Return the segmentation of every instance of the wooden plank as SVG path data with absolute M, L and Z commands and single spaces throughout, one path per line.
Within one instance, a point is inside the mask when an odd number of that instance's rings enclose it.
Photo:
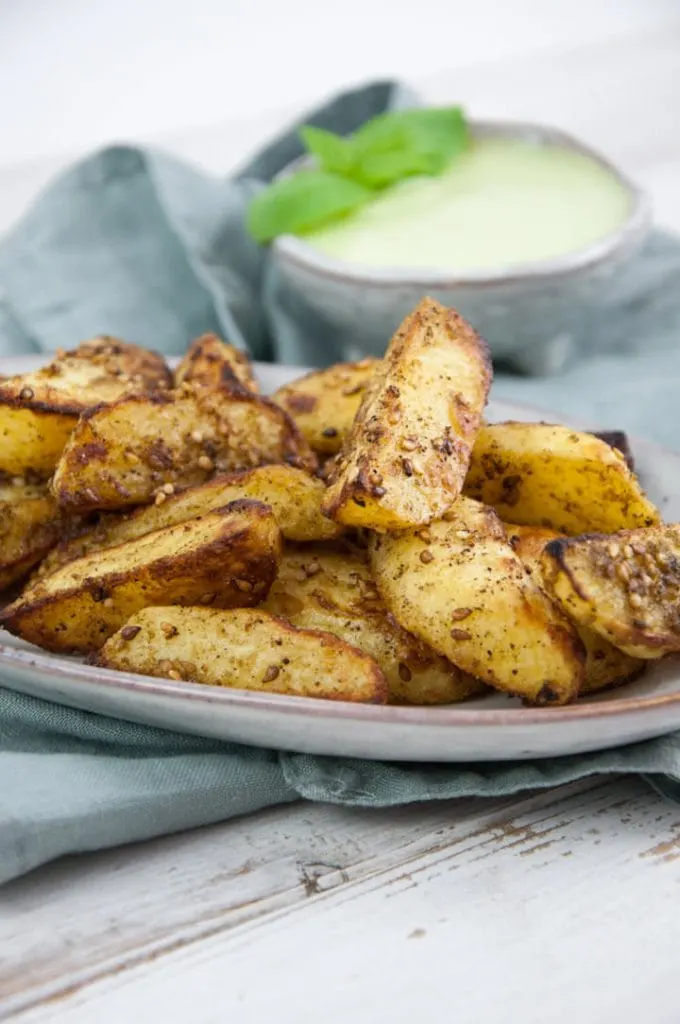
M 519 801 L 509 811 L 478 803 L 457 821 L 455 805 L 404 809 L 398 815 L 299 807 L 276 816 L 261 815 L 246 844 L 256 864 L 260 855 L 279 894 L 294 877 L 295 897 L 274 900 L 258 882 L 254 908 L 241 913 L 253 895 L 247 873 L 237 876 L 218 828 L 194 835 L 194 843 L 127 865 L 132 877 L 110 862 L 100 874 L 56 878 L 62 947 L 55 959 L 53 977 L 20 985 L 4 1003 L 5 1014 L 17 1013 L 22 1024 L 163 1019 L 167 1024 L 223 1020 L 236 1013 L 240 1023 L 275 1018 L 283 1024 L 324 1017 L 331 1021 L 379 1021 L 381 1004 L 394 1020 L 473 1021 L 515 1018 L 492 1015 L 531 991 L 531 1021 L 613 1020 L 612 1013 L 675 971 L 675 944 L 680 935 L 672 898 L 680 882 L 680 811 L 637 780 L 623 780 L 586 791 L 572 788 Z M 36 958 L 21 936 L 33 931 L 24 911 L 37 906 L 40 893 L 27 891 L 14 902 L 16 933 L 1 936 L 3 951 L 19 942 L 15 955 L 24 975 Z M 123 934 L 134 915 L 128 948 L 103 959 L 104 932 Z M 56 924 L 52 910 L 34 911 L 43 934 Z M 244 840 L 244 823 L 228 837 L 234 852 Z M 93 945 L 100 945 L 99 962 L 83 970 Z M 98 908 L 83 916 L 83 905 L 96 894 Z M 363 837 L 352 826 L 370 826 Z M 552 1012 L 562 1003 L 568 1016 Z M 200 921 L 189 912 L 194 901 Z M 78 958 L 67 952 L 75 943 Z
M 172 837 L 89 856 L 64 859 L 0 890 L 0 1015 L 149 956 L 270 913 L 275 910 L 305 902 L 307 898 L 377 873 L 451 842 L 456 843 L 477 830 L 503 819 L 518 799 L 453 801 L 370 811 L 305 803 L 268 810 L 242 819 Z M 555 797 L 546 793 L 523 800 L 521 806 L 543 806 Z M 592 781 L 577 785 L 579 789 L 593 785 Z

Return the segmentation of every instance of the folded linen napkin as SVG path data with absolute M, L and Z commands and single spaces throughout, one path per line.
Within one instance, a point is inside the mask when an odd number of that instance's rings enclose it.
M 212 822 L 299 798 L 373 807 L 458 796 L 499 795 L 552 786 L 589 775 L 639 772 L 670 797 L 680 799 L 680 734 L 601 753 L 520 764 L 460 765 L 399 765 L 281 753 L 188 737 L 73 710 L 0 688 L 0 883 L 63 854 L 102 848 Z M 211 178 L 164 155 L 132 147 L 111 147 L 78 164 L 55 182 L 0 245 L 0 355 L 53 350 L 97 333 L 116 334 L 170 353 L 182 352 L 190 338 L 213 329 L 250 350 L 256 358 L 276 358 L 276 321 L 261 292 L 266 255 L 249 238 L 242 225 L 245 205 L 258 188 L 301 152 L 294 128 L 285 132 L 229 182 Z M 672 446 L 680 445 L 674 414 L 680 370 L 680 241 L 656 231 L 628 272 L 616 307 L 592 312 L 592 352 L 560 376 L 547 379 L 497 376 L 495 395 L 529 402 L 582 420 L 628 430 Z M 412 96 L 398 83 L 384 82 L 343 94 L 303 119 L 336 131 L 349 132 L 377 112 L 407 103 Z M 330 357 L 318 338 L 318 364 Z

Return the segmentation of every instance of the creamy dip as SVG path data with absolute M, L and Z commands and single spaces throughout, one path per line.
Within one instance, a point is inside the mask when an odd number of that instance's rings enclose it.
M 440 178 L 412 178 L 395 185 L 345 219 L 308 234 L 305 240 L 320 251 L 342 260 L 370 266 L 439 268 L 455 271 L 471 271 L 545 260 L 578 251 L 602 239 L 626 221 L 632 203 L 628 191 L 612 172 L 585 154 L 556 144 L 541 144 L 510 138 L 477 138 Z

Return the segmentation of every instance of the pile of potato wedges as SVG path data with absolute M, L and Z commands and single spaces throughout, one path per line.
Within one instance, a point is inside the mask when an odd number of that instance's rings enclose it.
M 101 666 L 175 680 L 301 696 L 370 703 L 449 704 L 496 688 L 536 705 L 560 705 L 639 676 L 648 661 L 680 650 L 680 525 L 666 525 L 639 485 L 623 435 L 593 435 L 546 423 L 488 423 L 483 417 L 493 374 L 487 346 L 457 312 L 426 297 L 403 322 L 381 358 L 314 371 L 264 398 L 245 355 L 213 334 L 196 339 L 174 373 L 156 353 L 109 337 L 88 341 L 36 372 L 0 380 L 0 625 L 48 651 L 84 654 Z

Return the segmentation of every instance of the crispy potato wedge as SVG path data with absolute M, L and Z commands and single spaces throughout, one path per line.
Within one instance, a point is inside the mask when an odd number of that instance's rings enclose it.
M 385 703 L 388 684 L 378 666 L 368 655 L 329 633 L 299 628 L 260 609 L 241 609 L 226 611 L 196 607 L 148 607 L 130 618 L 126 625 L 107 641 L 99 655 L 98 664 L 104 667 L 212 685 L 288 695 L 354 702 Z
M 634 658 L 613 646 L 609 641 L 586 626 L 575 624 L 586 651 L 586 661 L 584 677 L 579 694 L 584 694 L 623 684 L 639 677 L 645 669 L 645 662 L 638 658 Z M 541 556 L 546 545 L 560 536 L 554 531 L 542 528 L 506 525 L 506 531 L 512 547 L 522 560 L 532 570 L 539 585 L 546 587 L 541 568 Z
M 51 474 L 69 436 L 83 411 L 102 402 L 112 401 L 127 393 L 136 393 L 167 387 L 171 382 L 171 374 L 163 359 L 154 353 L 112 338 L 102 337 L 84 343 L 72 352 L 58 354 L 50 364 L 35 372 L 8 378 L 0 383 L 0 471 L 14 475 L 37 474 L 45 478 Z
M 649 526 L 659 523 L 659 513 L 643 492 L 636 478 L 627 467 L 623 455 L 601 439 L 563 426 L 538 423 L 507 422 L 484 426 L 479 432 L 464 487 L 465 495 L 493 507 L 503 520 L 523 525 L 547 527 L 570 536 L 590 531 L 612 533 L 621 529 Z
M 289 413 L 314 451 L 321 456 L 335 455 L 339 452 L 348 437 L 368 383 L 382 364 L 381 360 L 369 358 L 357 362 L 336 364 L 321 370 L 313 371 L 274 392 L 273 400 Z
M 635 473 L 635 461 L 630 442 L 626 433 L 618 430 L 612 430 L 610 431 L 603 431 L 593 432 L 593 435 L 608 444 L 608 445 L 621 453 L 628 468 Z
M 334 469 L 323 507 L 324 514 L 348 526 L 363 526 L 381 532 L 425 524 L 441 516 L 454 502 L 461 490 L 491 381 L 491 365 L 487 346 L 459 314 L 430 299 L 424 299 L 402 324 L 389 345 L 383 364 L 369 383 L 345 446 Z
M 264 466 L 220 477 L 169 496 L 162 503 L 144 506 L 127 515 L 103 514 L 99 523 L 56 546 L 38 567 L 35 576 L 44 576 L 77 557 L 129 541 L 155 530 L 177 524 L 222 507 L 229 502 L 242 498 L 260 501 L 271 508 L 284 538 L 304 542 L 334 539 L 340 535 L 342 528 L 321 515 L 320 504 L 325 488 L 320 480 L 295 467 L 281 464 Z
M 237 388 L 202 389 L 186 385 L 183 391 L 130 397 L 83 414 L 60 459 L 53 480 L 53 491 L 61 507 L 76 511 L 120 508 L 147 503 L 162 493 L 204 482 L 213 476 L 268 463 L 284 463 L 313 471 L 317 460 L 288 415 L 269 400 Z
M 563 704 L 576 698 L 583 678 L 585 651 L 576 631 L 535 582 L 509 544 L 504 529 L 494 511 L 467 498 L 459 498 L 444 520 L 431 523 L 428 528 L 372 538 L 369 549 L 374 578 L 386 604 L 399 623 L 468 673 L 498 688 L 537 704 Z
M 551 594 L 574 621 L 593 630 L 632 657 L 652 659 L 680 650 L 680 524 L 623 532 L 613 536 L 592 535 L 551 541 L 546 547 L 541 558 L 542 573 Z
M 0 614 L 0 623 L 9 631 L 48 650 L 67 652 L 95 650 L 141 608 L 160 603 L 186 605 L 208 603 L 221 607 L 250 606 L 263 598 L 275 576 L 280 555 L 280 532 L 270 509 L 260 503 L 241 499 L 205 516 L 145 535 L 127 543 L 77 559 L 24 590 L 21 596 Z
M 312 545 L 302 549 L 288 546 L 284 549 L 278 575 L 261 608 L 287 619 L 298 627 L 329 632 L 369 654 L 381 668 L 389 684 L 389 700 L 394 703 L 425 704 L 452 703 L 486 691 L 484 684 L 469 676 L 435 653 L 423 642 L 400 627 L 388 612 L 380 598 L 365 561 L 356 554 L 339 547 Z
M 251 362 L 247 354 L 228 343 L 223 341 L 216 334 L 205 334 L 194 341 L 176 368 L 174 374 L 175 387 L 179 387 L 187 381 L 205 387 L 215 388 L 223 385 L 240 386 L 253 393 L 258 393 L 259 388 L 254 376 Z
M 45 484 L 30 485 L 20 478 L 13 480 L 0 480 L 0 592 L 22 578 L 51 548 L 58 541 L 62 527 L 60 510 Z

